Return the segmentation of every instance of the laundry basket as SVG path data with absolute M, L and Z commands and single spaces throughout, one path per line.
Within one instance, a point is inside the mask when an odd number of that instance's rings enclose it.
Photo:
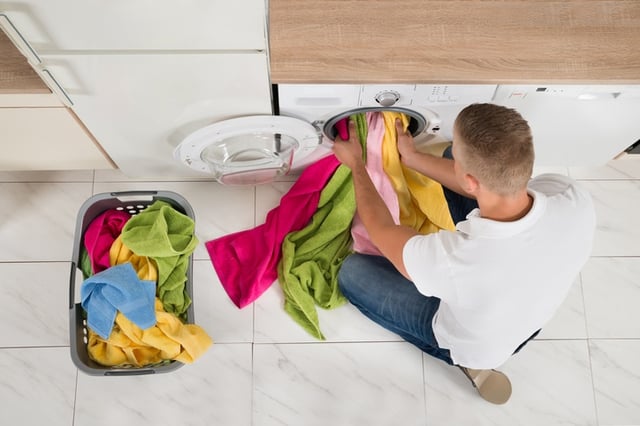
M 122 368 L 103 366 L 90 359 L 87 349 L 88 335 L 85 312 L 80 302 L 76 302 L 76 274 L 83 275 L 79 265 L 85 230 L 94 219 L 107 210 L 114 209 L 126 211 L 133 215 L 141 211 L 158 200 L 165 201 L 178 211 L 195 220 L 193 209 L 183 197 L 176 193 L 168 191 L 130 191 L 97 194 L 85 201 L 78 213 L 75 231 L 70 278 L 69 306 L 70 312 L 70 345 L 71 357 L 77 368 L 87 374 L 97 376 L 139 375 L 171 372 L 181 367 L 183 363 L 171 360 L 158 365 L 140 368 Z M 193 301 L 192 286 L 192 272 L 193 256 L 189 257 L 185 288 L 189 296 Z M 191 303 L 186 313 L 186 323 L 194 324 L 194 316 L 193 303 Z

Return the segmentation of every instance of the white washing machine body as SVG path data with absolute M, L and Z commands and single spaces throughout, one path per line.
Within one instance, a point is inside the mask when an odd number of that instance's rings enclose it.
M 491 102 L 497 89 L 497 85 L 434 85 L 412 84 L 351 85 L 301 84 L 280 84 L 277 89 L 277 96 L 280 115 L 299 118 L 313 124 L 318 130 L 321 136 L 321 142 L 317 148 L 294 161 L 291 171 L 296 172 L 323 157 L 330 154 L 332 142 L 336 135 L 335 124 L 338 120 L 358 112 L 394 110 L 408 114 L 411 120 L 409 128 L 418 144 L 435 142 L 450 141 L 453 137 L 453 124 L 459 112 L 468 104 Z
M 215 179 L 226 184 L 256 184 L 268 182 L 288 173 L 298 173 L 307 166 L 331 153 L 331 147 L 337 133 L 334 125 L 341 119 L 360 112 L 391 110 L 406 113 L 410 118 L 409 129 L 418 143 L 452 139 L 453 123 L 460 110 L 469 104 L 477 102 L 491 102 L 497 85 L 366 85 L 284 84 L 277 86 L 274 97 L 278 114 L 271 116 L 240 117 L 211 124 L 187 136 L 174 152 L 175 158 L 194 170 L 213 175 Z

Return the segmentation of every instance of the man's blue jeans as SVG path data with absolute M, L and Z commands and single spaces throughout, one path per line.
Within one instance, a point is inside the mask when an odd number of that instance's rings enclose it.
M 366 316 L 383 327 L 397 334 L 423 351 L 452 365 L 449 350 L 439 347 L 432 330 L 432 320 L 439 307 L 440 299 L 433 297 L 427 297 L 418 292 L 414 284 L 399 273 L 391 263 L 385 257 L 359 254 L 355 253 L 345 259 L 339 271 L 338 278 L 339 287 L 348 300 Z
M 418 292 L 414 284 L 399 273 L 391 263 L 384 257 L 356 254 L 352 254 L 344 260 L 338 275 L 339 287 L 348 300 L 370 319 L 403 338 L 431 356 L 452 364 L 449 350 L 440 348 L 433 332 L 432 325 L 433 318 L 439 307 L 440 299 L 436 297 L 428 297 Z M 478 206 L 475 201 L 443 188 L 454 223 L 465 219 L 467 214 Z M 452 158 L 450 147 L 443 153 L 443 157 Z

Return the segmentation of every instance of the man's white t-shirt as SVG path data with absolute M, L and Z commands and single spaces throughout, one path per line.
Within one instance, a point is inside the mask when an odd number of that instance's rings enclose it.
M 590 255 L 595 228 L 595 214 L 590 194 L 569 178 L 561 175 L 547 174 L 536 177 L 529 182 L 528 191 L 533 198 L 532 208 L 523 218 L 512 222 L 500 222 L 480 217 L 479 208 L 472 211 L 465 220 L 458 223 L 455 231 L 441 231 L 434 234 L 413 236 L 404 246 L 403 258 L 406 271 L 422 294 L 441 298 L 440 307 L 433 320 L 433 331 L 440 347 L 448 349 L 455 364 L 470 368 L 481 369 L 496 368 L 505 362 L 522 342 L 547 323 L 564 300 L 573 282 Z

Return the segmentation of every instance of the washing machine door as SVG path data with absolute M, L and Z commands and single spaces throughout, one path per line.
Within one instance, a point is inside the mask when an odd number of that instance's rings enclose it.
M 218 122 L 202 128 L 187 136 L 174 151 L 174 157 L 192 169 L 213 175 L 215 179 L 224 184 L 256 184 L 269 182 L 289 171 L 294 158 L 301 158 L 312 152 L 321 143 L 321 134 L 312 124 L 292 117 L 263 115 L 236 118 Z

